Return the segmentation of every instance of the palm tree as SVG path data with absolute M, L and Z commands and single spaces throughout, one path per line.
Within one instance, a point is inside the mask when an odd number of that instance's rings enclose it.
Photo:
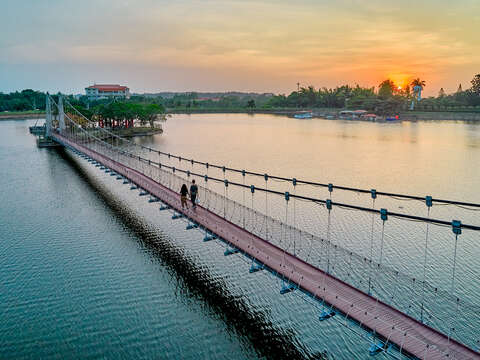
M 414 97 L 416 97 L 416 100 L 419 101 L 421 100 L 421 93 L 423 89 L 426 85 L 426 83 L 424 80 L 420 80 L 420 78 L 417 78 L 413 80 L 411 84 L 413 87 Z M 412 104 L 411 108 L 413 111 L 413 101 Z
M 420 80 L 420 78 L 417 78 L 413 80 L 411 84 L 413 87 L 418 86 L 422 87 L 422 89 L 426 86 L 426 82 L 424 80 Z

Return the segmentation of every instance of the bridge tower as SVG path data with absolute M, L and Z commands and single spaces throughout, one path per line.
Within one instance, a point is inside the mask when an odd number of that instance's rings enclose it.
M 66 128 L 65 123 L 64 109 L 63 100 L 63 95 L 60 93 L 58 93 L 58 103 L 59 123 L 59 132 L 63 134 Z
M 45 137 L 48 138 L 51 136 L 52 130 L 52 113 L 51 102 L 50 97 L 48 92 L 47 91 L 46 98 L 46 124 L 45 122 L 46 128 L 45 133 Z

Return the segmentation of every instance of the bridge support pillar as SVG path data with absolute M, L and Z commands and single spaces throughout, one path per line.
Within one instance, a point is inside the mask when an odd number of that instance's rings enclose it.
M 63 95 L 59 93 L 58 96 L 58 103 L 59 123 L 59 129 L 61 134 L 65 134 L 64 133 L 66 129 L 65 122 L 65 118 L 63 100 Z
M 46 124 L 46 130 L 45 135 L 47 138 L 51 136 L 52 128 L 52 117 L 51 100 L 48 92 L 47 91 L 46 98 L 46 121 L 45 126 Z

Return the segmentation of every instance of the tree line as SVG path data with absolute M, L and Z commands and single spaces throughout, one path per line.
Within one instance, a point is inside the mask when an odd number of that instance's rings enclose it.
M 42 111 L 45 110 L 45 93 L 39 91 L 35 91 L 31 89 L 27 89 L 20 92 L 13 92 L 8 94 L 0 93 L 0 112 L 11 111 L 25 111 L 38 110 Z
M 113 124 L 122 119 L 136 119 L 143 124 L 151 123 L 160 115 L 170 111 L 181 111 L 192 112 L 205 110 L 232 111 L 270 110 L 281 109 L 334 108 L 362 109 L 382 114 L 391 114 L 404 110 L 408 110 L 413 101 L 416 110 L 438 111 L 451 110 L 477 111 L 480 104 L 480 73 L 473 77 L 470 88 L 463 90 L 461 84 L 454 94 L 446 94 L 442 87 L 436 97 L 427 97 L 417 101 L 414 91 L 415 85 L 423 89 L 426 85 L 425 81 L 418 79 L 413 80 L 410 84 L 400 89 L 392 81 L 388 79 L 380 83 L 377 90 L 373 87 L 367 87 L 344 85 L 333 88 L 324 87 L 317 89 L 313 86 L 302 87 L 288 95 L 260 94 L 219 94 L 214 97 L 204 97 L 195 92 L 176 94 L 166 97 L 151 95 L 134 95 L 129 99 L 104 99 L 92 101 L 85 96 L 77 98 L 69 95 L 69 101 L 77 107 L 83 113 L 100 120 L 104 120 L 108 124 Z M 0 111 L 8 111 L 45 110 L 45 93 L 28 89 L 23 91 L 6 94 L 0 93 Z
M 362 109 L 376 112 L 380 114 L 389 114 L 409 109 L 413 100 L 416 110 L 445 110 L 462 108 L 469 109 L 480 106 L 480 74 L 476 74 L 471 82 L 472 86 L 466 90 L 462 90 L 461 85 L 455 94 L 447 95 L 444 90 L 440 89 L 438 96 L 425 98 L 417 102 L 414 90 L 416 86 L 422 89 L 426 86 L 426 81 L 417 78 L 405 87 L 399 88 L 392 80 L 388 79 L 381 82 L 376 92 L 374 87 L 369 88 L 345 85 L 333 88 L 321 88 L 317 90 L 312 86 L 304 87 L 287 95 L 275 95 L 267 102 L 266 107 L 276 108 L 283 107 L 318 108 L 335 108 Z

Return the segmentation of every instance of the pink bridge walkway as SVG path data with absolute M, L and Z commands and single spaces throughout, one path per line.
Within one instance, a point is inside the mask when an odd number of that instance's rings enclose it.
M 480 354 L 430 327 L 344 282 L 307 263 L 273 244 L 243 229 L 201 206 L 197 206 L 196 211 L 188 210 L 184 212 L 185 216 L 218 236 L 242 252 L 287 280 L 298 289 L 331 306 L 343 315 L 346 322 L 352 321 L 365 328 L 375 331 L 376 335 L 388 344 L 393 344 L 401 353 L 411 355 L 421 359 L 480 359 Z M 70 140 L 58 134 L 51 135 L 57 142 L 83 153 L 131 181 L 177 211 L 181 212 L 180 198 L 178 194 L 141 173 Z

